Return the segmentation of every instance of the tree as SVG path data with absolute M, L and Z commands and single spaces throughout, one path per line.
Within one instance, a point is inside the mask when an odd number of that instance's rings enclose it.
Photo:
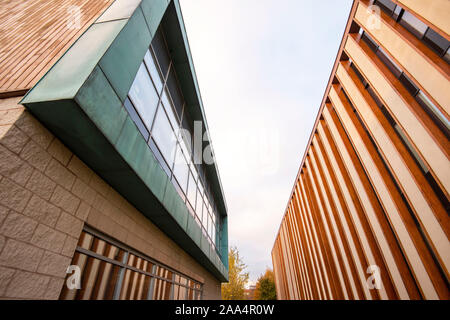
M 276 300 L 277 297 L 275 284 L 274 275 L 273 271 L 271 269 L 267 269 L 264 275 L 260 276 L 257 281 L 255 290 L 254 299 L 257 300 Z
M 245 298 L 244 295 L 245 285 L 249 278 L 249 273 L 244 271 L 247 267 L 243 262 L 236 247 L 231 247 L 228 255 L 229 263 L 229 282 L 222 285 L 221 291 L 223 300 L 242 300 Z

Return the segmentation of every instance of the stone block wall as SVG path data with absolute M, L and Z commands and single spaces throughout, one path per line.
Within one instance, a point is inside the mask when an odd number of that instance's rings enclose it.
M 65 272 L 72 259 L 83 225 L 87 224 L 166 265 L 203 283 L 203 299 L 220 299 L 220 283 L 208 272 L 80 160 L 18 103 L 22 97 L 16 98 L 0 99 L 0 299 L 57 299 L 64 284 Z

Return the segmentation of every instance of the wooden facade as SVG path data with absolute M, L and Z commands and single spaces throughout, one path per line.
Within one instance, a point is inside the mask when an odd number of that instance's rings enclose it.
M 99 0 L 95 1 L 87 0 L 10 0 L 0 3 L 0 98 L 23 95 L 33 86 L 80 36 L 101 14 L 114 0 Z
M 449 209 L 450 175 L 449 153 L 450 73 L 449 62 L 450 2 L 445 0 L 421 1 L 398 0 L 394 1 L 355 0 L 353 4 L 335 64 L 272 251 L 273 265 L 279 299 L 449 299 L 450 242 Z

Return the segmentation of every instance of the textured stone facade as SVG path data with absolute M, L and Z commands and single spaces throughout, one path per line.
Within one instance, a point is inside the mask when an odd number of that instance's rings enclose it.
M 166 265 L 203 283 L 203 299 L 220 299 L 220 283 L 207 271 L 82 162 L 18 103 L 21 98 L 0 99 L 0 299 L 57 299 L 63 286 L 66 268 L 70 263 L 83 227 L 85 223 Z

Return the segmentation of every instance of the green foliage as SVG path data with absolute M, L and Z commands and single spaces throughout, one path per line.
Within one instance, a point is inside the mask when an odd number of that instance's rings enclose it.
M 264 275 L 258 278 L 258 280 L 256 286 L 254 298 L 256 300 L 276 300 L 277 297 L 273 270 L 267 269 Z
M 244 288 L 249 278 L 248 272 L 244 272 L 247 266 L 243 262 L 236 247 L 231 247 L 229 253 L 229 282 L 222 285 L 221 291 L 223 300 L 244 300 Z

